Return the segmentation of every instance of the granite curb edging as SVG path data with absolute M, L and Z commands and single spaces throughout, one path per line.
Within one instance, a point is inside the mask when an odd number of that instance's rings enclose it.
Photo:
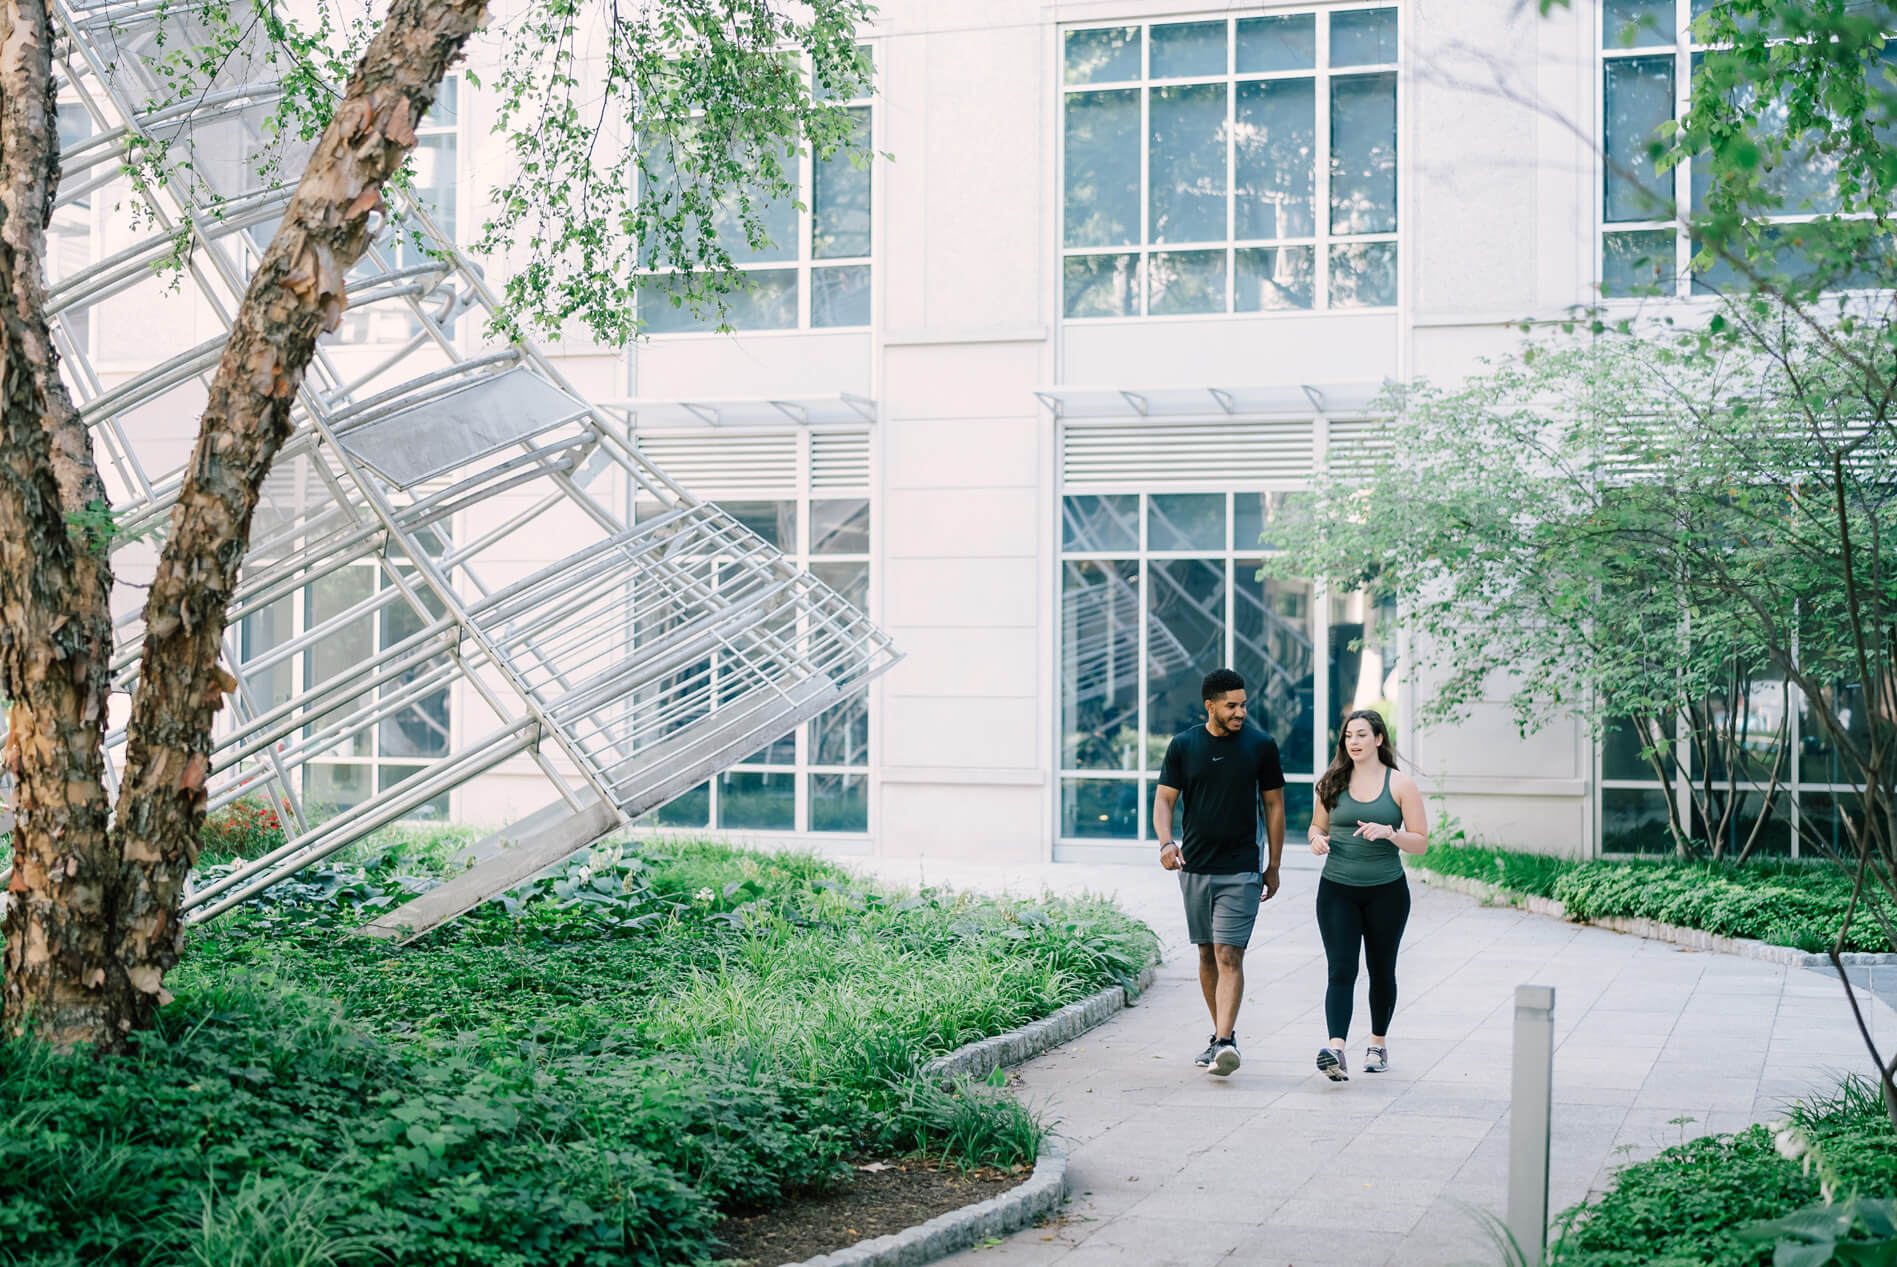
M 1734 938 L 1639 917 L 1604 917 L 1596 919 L 1571 921 L 1626 934 L 1677 944 L 1691 949 L 1717 951 L 1750 959 L 1803 968 L 1833 968 L 1830 956 L 1745 938 Z M 1419 868 L 1412 872 L 1422 884 L 1490 901 L 1502 902 L 1538 914 L 1568 921 L 1565 905 L 1557 900 L 1513 891 L 1482 880 L 1430 872 Z M 1845 967 L 1897 966 L 1897 953 L 1847 952 L 1840 956 Z
M 997 1069 L 1019 1064 L 1058 1046 L 1111 1019 L 1151 987 L 1158 964 L 1144 968 L 1131 992 L 1120 986 L 1112 986 L 1076 1003 L 1070 1004 L 1041 1019 L 1007 1033 L 970 1043 L 923 1066 L 923 1076 L 983 1078 Z
M 1054 1135 L 1044 1136 L 1036 1163 L 1028 1179 L 998 1196 L 948 1212 L 905 1230 L 861 1242 L 784 1267 L 918 1267 L 991 1238 L 1013 1232 L 1058 1209 L 1066 1198 L 1067 1154 Z M 985 1077 L 996 1069 L 1018 1064 L 1058 1046 L 1105 1022 L 1150 988 L 1158 966 L 1156 962 L 1143 969 L 1132 992 L 1115 985 L 1009 1033 L 970 1043 L 923 1066 L 923 1075 L 939 1077 Z

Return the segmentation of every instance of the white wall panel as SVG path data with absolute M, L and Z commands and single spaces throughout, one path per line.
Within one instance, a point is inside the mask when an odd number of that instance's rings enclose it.
M 1062 383 L 1116 387 L 1289 385 L 1379 381 L 1398 372 L 1399 318 L 1391 313 L 1154 319 L 1064 326 Z
M 883 748 L 884 764 L 901 767 L 932 766 L 942 767 L 1035 769 L 1043 745 L 1034 723 L 1034 698 L 933 697 L 897 697 L 885 698 Z
M 902 568 L 904 559 L 946 557 L 971 558 L 1034 557 L 1039 542 L 1037 499 L 1033 490 L 1018 488 L 955 488 L 943 490 L 912 489 L 888 500 L 884 510 L 885 546 L 892 570 Z
M 886 855 L 977 859 L 998 863 L 1034 861 L 1041 857 L 1041 819 L 1042 791 L 1038 787 L 886 782 L 883 786 L 883 807 L 880 852 Z
M 1019 487 L 1040 490 L 1039 452 L 1047 422 L 1043 417 L 905 419 L 888 423 L 883 433 L 886 488 L 897 490 L 928 488 Z
M 1034 628 L 945 628 L 911 625 L 894 630 L 906 657 L 883 680 L 884 699 L 900 696 L 1011 696 L 1034 699 L 1037 689 L 1038 637 Z

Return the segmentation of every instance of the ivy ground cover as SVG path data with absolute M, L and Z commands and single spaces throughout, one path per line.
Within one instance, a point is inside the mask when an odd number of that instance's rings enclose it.
M 1013 900 L 881 889 L 808 855 L 761 855 L 714 845 L 607 848 L 402 950 L 348 935 L 352 928 L 440 878 L 453 840 L 393 842 L 346 865 L 309 873 L 193 936 L 159 1026 L 120 1057 L 60 1056 L 25 1042 L 0 1050 L 0 1264 L 302 1264 L 414 1262 L 508 1266 L 716 1263 L 721 1219 L 833 1181 L 865 1149 L 923 1153 L 961 1164 L 1018 1164 L 1036 1155 L 1040 1125 L 1014 1101 L 971 1087 L 944 1089 L 916 1076 L 924 1062 L 969 1040 L 1007 1030 L 1137 973 L 1157 955 L 1154 935 L 1103 901 Z

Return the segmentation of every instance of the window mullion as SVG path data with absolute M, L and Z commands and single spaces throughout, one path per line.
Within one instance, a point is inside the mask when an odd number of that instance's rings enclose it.
M 1330 209 L 1331 100 L 1330 51 L 1330 21 L 1327 13 L 1319 15 L 1315 30 L 1314 103 L 1315 112 L 1313 146 L 1315 206 L 1314 210 L 1313 310 L 1323 311 L 1329 309 Z

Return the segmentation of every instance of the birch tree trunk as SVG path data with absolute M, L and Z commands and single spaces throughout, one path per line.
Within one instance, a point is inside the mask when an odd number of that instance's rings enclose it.
M 0 999 L 0 1030 L 14 1036 L 29 1028 L 64 1046 L 112 1036 L 133 999 L 111 956 L 110 916 L 120 873 L 109 830 L 103 747 L 112 642 L 110 572 L 105 553 L 105 492 L 84 426 L 60 379 L 45 305 L 44 238 L 57 182 L 58 145 L 51 64 L 52 27 L 45 0 L 0 0 L 0 689 L 11 702 L 4 759 L 15 782 L 14 862 L 5 925 L 5 987 Z
M 292 428 L 291 409 L 320 334 L 336 328 L 346 303 L 344 276 L 366 248 L 385 183 L 402 165 L 446 72 L 485 17 L 485 0 L 397 0 L 359 62 L 247 291 L 216 373 L 145 610 L 146 635 L 120 793 L 109 833 L 103 743 L 112 631 L 103 533 L 105 498 L 85 428 L 60 383 L 46 318 L 43 237 L 58 177 L 49 13 L 43 0 L 0 0 L 0 391 L 0 687 L 12 702 L 5 759 L 16 780 L 15 865 L 6 922 L 5 1031 L 31 1030 L 62 1046 L 111 1045 L 150 1022 L 181 946 L 180 906 L 203 818 L 213 718 L 234 682 L 218 663 L 227 613 L 265 473 Z

